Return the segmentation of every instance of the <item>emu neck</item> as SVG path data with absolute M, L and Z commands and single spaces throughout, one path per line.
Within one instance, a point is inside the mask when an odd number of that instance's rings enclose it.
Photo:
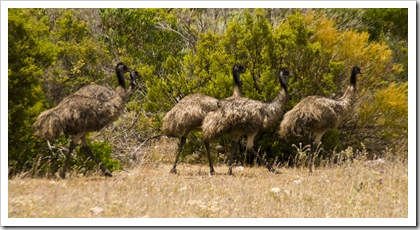
M 356 88 L 356 84 L 357 74 L 358 73 L 352 72 L 350 80 L 350 84 L 355 88 Z
M 355 86 L 351 85 L 350 85 L 345 92 L 343 96 L 338 99 L 338 100 L 342 101 L 346 101 L 350 103 L 350 104 L 354 104 L 356 92 L 356 90 Z
M 238 72 L 234 71 L 233 70 L 234 85 L 233 96 L 242 96 L 242 82 L 240 80 L 240 74 Z
M 356 91 L 355 87 L 352 86 L 354 85 L 350 85 L 342 97 L 335 101 L 336 102 L 331 104 L 335 105 L 332 108 L 339 118 L 337 125 L 344 119 L 351 114 L 351 112 L 353 109 L 355 103 L 356 97 Z
M 274 123 L 280 118 L 283 113 L 285 106 L 285 105 L 287 98 L 287 93 L 285 89 L 281 88 L 278 93 L 275 99 L 271 102 L 267 104 L 266 113 L 266 117 L 265 117 L 263 126 L 266 128 L 270 126 Z
M 115 97 L 121 98 L 125 98 L 128 93 L 128 91 L 124 88 L 122 86 L 118 86 L 116 90 L 116 92 L 114 96 Z
M 124 102 L 126 98 L 127 92 L 125 83 L 124 79 L 124 75 L 122 71 L 118 71 L 118 70 L 116 71 L 119 85 L 116 90 L 116 92 L 114 96 L 111 100 L 118 105 L 118 104 L 122 105 L 126 104 Z
M 287 93 L 285 89 L 283 88 L 281 88 L 278 93 L 275 99 L 270 103 L 269 102 L 269 107 L 272 107 L 275 111 L 275 113 L 282 113 L 280 112 L 284 109 L 284 106 L 286 102 L 287 98 Z M 280 109 L 281 111 L 279 111 Z
M 347 89 L 343 96 L 338 99 L 338 101 L 343 101 L 349 103 L 350 107 L 352 107 L 353 106 L 356 99 L 356 78 L 358 73 L 357 72 L 353 70 L 350 77 L 350 85 Z
M 344 94 L 339 100 L 348 102 L 351 105 L 353 105 L 355 100 L 356 88 L 356 78 L 358 73 L 352 72 L 350 79 L 350 85 L 347 89 Z
M 124 79 L 124 74 L 120 71 L 117 70 L 116 72 L 118 80 L 119 86 L 120 86 L 124 89 L 126 89 L 126 87 Z
M 239 86 L 235 85 L 234 88 L 233 92 L 233 96 L 243 97 L 242 96 L 242 91 L 241 86 Z

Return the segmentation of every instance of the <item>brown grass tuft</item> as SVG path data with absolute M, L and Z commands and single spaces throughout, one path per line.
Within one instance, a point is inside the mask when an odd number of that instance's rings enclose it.
M 74 177 L 66 180 L 34 179 L 13 178 L 9 180 L 8 214 L 9 218 L 45 217 L 145 217 L 156 218 L 171 217 L 175 218 L 198 217 L 232 218 L 237 217 L 260 218 L 334 217 L 373 218 L 408 218 L 408 169 L 406 163 L 388 162 L 372 167 L 357 162 L 346 166 L 317 168 L 310 176 L 306 168 L 284 168 L 279 170 L 284 174 L 276 175 L 270 173 L 264 168 L 248 168 L 233 170 L 234 176 L 226 176 L 227 166 L 215 165 L 216 175 L 208 176 L 207 166 L 183 164 L 178 165 L 179 174 L 175 175 L 169 174 L 171 164 L 145 164 L 130 171 L 116 172 L 111 179 L 100 176 L 84 177 Z

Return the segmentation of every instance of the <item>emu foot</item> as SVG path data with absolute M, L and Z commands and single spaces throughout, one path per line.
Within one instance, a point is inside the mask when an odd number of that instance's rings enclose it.
M 170 173 L 175 174 L 177 174 L 177 171 L 175 167 L 171 169 L 170 172 Z
M 66 174 L 65 172 L 61 172 L 60 175 L 61 178 L 63 179 L 67 178 L 66 177 L 65 173 Z
M 268 170 L 271 171 L 269 172 L 276 174 L 283 174 L 281 172 L 273 168 L 272 168 Z
M 228 173 L 229 176 L 234 176 L 234 174 L 232 172 L 232 166 L 229 166 Z
M 210 173 L 211 175 L 215 175 L 215 171 L 214 168 L 210 168 Z

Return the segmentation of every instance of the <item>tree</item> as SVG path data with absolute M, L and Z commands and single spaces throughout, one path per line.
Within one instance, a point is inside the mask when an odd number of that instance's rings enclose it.
M 161 64 L 164 63 L 167 57 L 172 56 L 181 57 L 183 47 L 183 43 L 179 35 L 171 31 L 159 29 L 158 23 L 165 20 L 169 26 L 173 26 L 176 19 L 170 11 L 166 9 L 101 9 L 99 10 L 104 32 L 102 38 L 110 51 L 113 59 L 123 56 L 131 57 L 130 63 L 154 66 L 154 70 L 156 75 L 160 76 L 164 74 L 161 70 Z M 131 58 L 136 56 L 136 59 Z
M 45 73 L 45 77 L 42 78 L 43 88 L 48 98 L 48 102 L 54 105 L 61 101 L 64 97 L 73 93 L 85 85 L 93 83 L 104 85 L 116 86 L 114 72 L 114 68 L 116 61 L 112 62 L 110 56 L 109 52 L 106 48 L 104 43 L 99 40 L 99 34 L 93 34 L 93 22 L 94 15 L 99 11 L 64 9 L 48 9 L 44 11 L 46 21 L 49 26 L 49 42 L 57 46 L 58 50 L 57 59 L 53 66 Z
M 32 131 L 31 127 L 37 116 L 45 107 L 45 102 L 44 95 L 39 79 L 46 69 L 53 64 L 57 54 L 57 48 L 51 44 L 47 42 L 48 26 L 41 22 L 34 19 L 32 15 L 37 12 L 29 9 L 9 9 L 8 28 L 9 51 L 8 56 L 8 86 L 9 94 L 8 103 L 9 107 L 8 114 L 9 173 L 9 176 L 21 171 L 33 168 L 37 158 L 37 150 L 40 146 L 38 142 L 32 137 Z

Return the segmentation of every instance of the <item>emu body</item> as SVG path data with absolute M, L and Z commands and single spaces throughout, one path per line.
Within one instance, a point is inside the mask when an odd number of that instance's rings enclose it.
M 357 74 L 361 74 L 360 68 L 356 66 L 352 69 L 350 80 L 350 84 L 342 97 L 336 100 L 317 96 L 308 96 L 301 101 L 291 110 L 285 114 L 279 128 L 279 133 L 282 138 L 301 136 L 306 133 L 312 134 L 315 136 L 314 141 L 314 149 L 319 146 L 322 137 L 327 130 L 331 128 L 337 128 L 342 122 L 351 112 L 355 103 L 356 87 L 356 80 Z M 312 173 L 312 156 L 311 154 L 310 159 L 310 170 Z
M 96 86 L 86 86 L 75 93 L 65 98 L 55 107 L 40 114 L 33 126 L 35 135 L 40 138 L 50 140 L 56 138 L 61 135 L 72 135 L 73 137 L 68 151 L 66 155 L 66 159 L 60 176 L 65 179 L 66 170 L 71 154 L 74 149 L 82 139 L 82 147 L 87 149 L 92 158 L 100 167 L 106 176 L 113 176 L 110 172 L 96 159 L 86 141 L 85 135 L 90 132 L 98 131 L 114 121 L 119 117 L 125 107 L 127 95 L 124 79 L 124 73 L 130 71 L 123 63 L 118 63 L 116 67 L 116 72 L 119 83 L 115 93 L 104 87 Z M 96 90 L 94 93 L 90 90 Z
M 288 76 L 289 72 L 286 70 L 281 72 L 279 78 L 281 87 L 276 97 L 272 102 L 268 103 L 241 97 L 231 99 L 227 101 L 217 110 L 209 113 L 204 119 L 202 128 L 204 140 L 209 141 L 214 139 L 226 133 L 231 136 L 231 142 L 232 146 L 230 154 L 228 175 L 232 175 L 233 156 L 237 148 L 237 142 L 241 136 L 247 135 L 247 151 L 249 151 L 257 157 L 272 172 L 277 172 L 271 166 L 267 164 L 265 160 L 257 154 L 253 147 L 253 142 L 256 135 L 259 131 L 266 128 L 271 125 L 280 118 L 284 111 L 285 104 L 287 99 L 287 85 L 284 79 L 284 76 Z
M 192 94 L 185 97 L 174 106 L 165 116 L 163 120 L 163 130 L 166 136 L 180 138 L 180 142 L 175 160 L 174 165 L 170 172 L 172 173 L 176 173 L 176 166 L 183 147 L 186 143 L 186 139 L 190 132 L 201 130 L 201 126 L 205 116 L 210 112 L 215 110 L 224 103 L 225 100 L 221 100 L 202 94 Z M 232 73 L 234 81 L 234 86 L 233 95 L 227 99 L 242 96 L 242 84 L 240 80 L 240 74 L 245 72 L 245 68 L 239 64 L 235 64 L 232 69 Z M 209 146 L 209 142 L 204 141 L 211 174 L 215 173 L 211 159 Z

